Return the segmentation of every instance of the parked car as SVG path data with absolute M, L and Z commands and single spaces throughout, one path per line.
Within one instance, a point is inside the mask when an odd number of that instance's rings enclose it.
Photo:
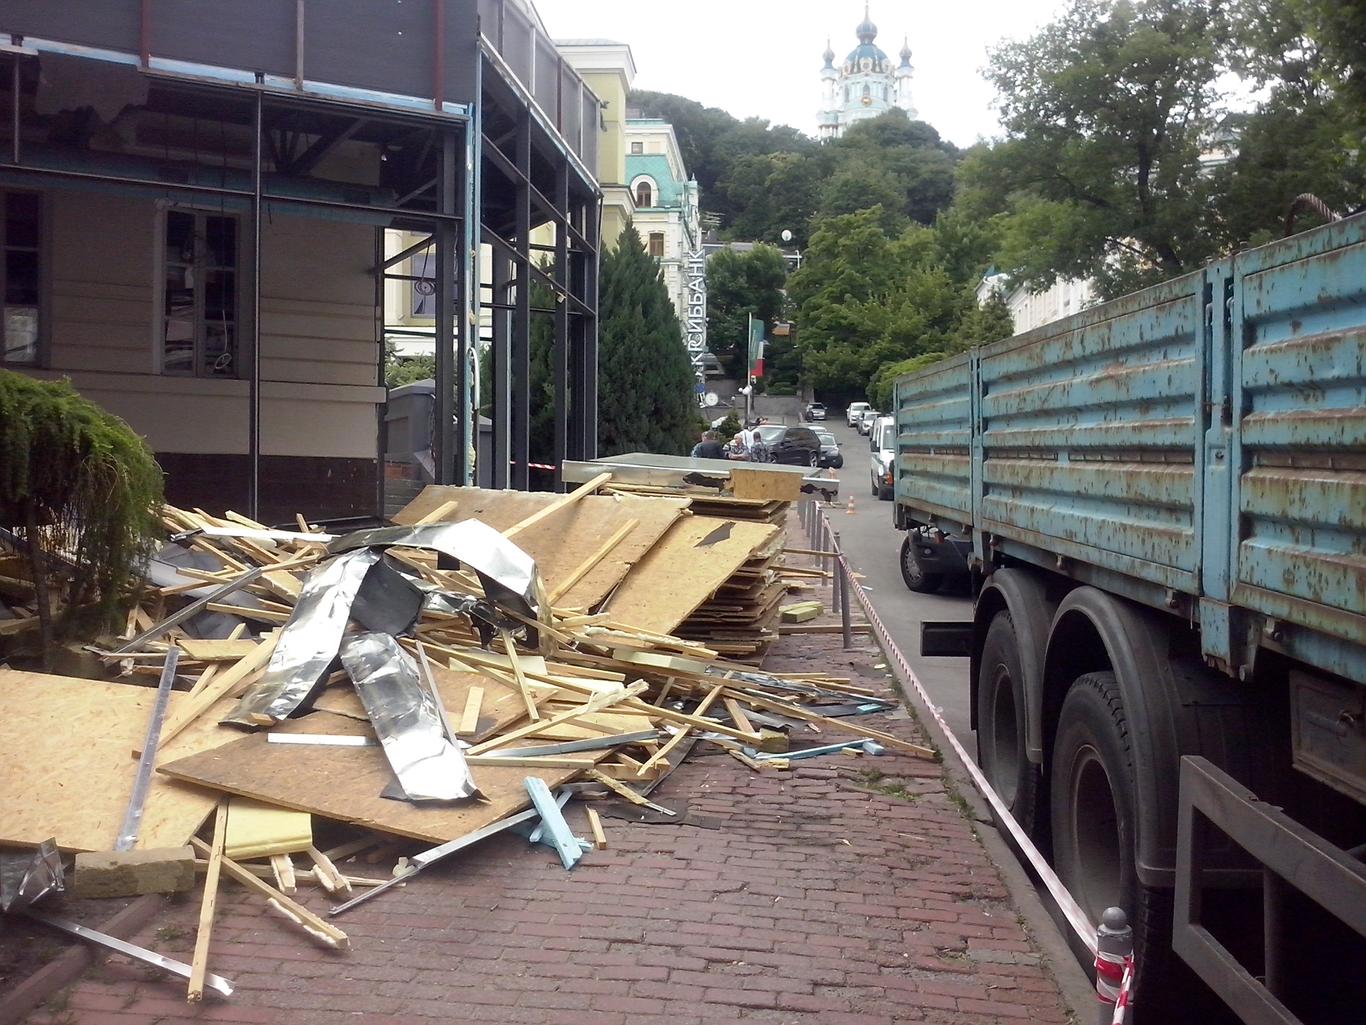
M 827 431 L 815 431 L 821 444 L 821 454 L 819 466 L 823 468 L 832 468 L 839 469 L 843 467 L 844 459 L 838 443 L 832 434 Z
M 884 414 L 871 408 L 867 408 L 862 412 L 859 419 L 854 425 L 860 434 L 864 435 L 868 435 L 877 419 Z
M 865 402 L 855 402 L 849 404 L 846 410 L 846 416 L 847 426 L 852 428 L 856 426 L 864 411 L 871 408 L 869 403 Z
M 825 421 L 827 418 L 827 411 L 824 403 L 814 402 L 808 404 L 805 408 L 803 416 L 808 422 L 813 421 Z
M 758 428 L 761 441 L 767 447 L 768 462 L 814 467 L 820 466 L 822 446 L 815 432 L 809 428 L 800 426 L 764 425 Z
M 890 500 L 894 493 L 895 446 L 896 434 L 893 416 L 880 416 L 874 422 L 869 432 L 871 457 L 870 461 L 871 493 L 880 500 Z

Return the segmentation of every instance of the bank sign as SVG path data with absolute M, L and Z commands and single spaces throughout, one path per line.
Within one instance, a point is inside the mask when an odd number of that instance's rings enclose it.
M 701 378 L 703 372 L 702 361 L 706 346 L 706 288 L 705 253 L 699 249 L 687 254 L 684 264 L 686 310 L 683 319 L 685 345 L 695 373 Z

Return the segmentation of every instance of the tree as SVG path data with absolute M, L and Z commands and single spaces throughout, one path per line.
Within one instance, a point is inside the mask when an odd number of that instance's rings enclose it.
M 431 379 L 435 377 L 435 355 L 422 355 L 409 357 L 399 356 L 393 343 L 386 342 L 384 348 L 384 378 L 386 387 L 392 389 L 421 380 Z
M 868 400 L 877 410 L 891 410 L 893 405 L 893 390 L 896 379 L 902 376 L 938 362 L 945 357 L 944 353 L 932 352 L 884 365 L 875 373 L 868 390 Z
M 882 202 L 886 208 L 922 224 L 931 225 L 940 210 L 948 206 L 953 197 L 955 164 L 958 157 L 956 148 L 942 140 L 934 128 L 923 121 L 912 121 L 905 112 L 894 108 L 874 118 L 854 123 L 835 144 L 834 149 L 843 168 L 875 168 L 884 172 L 896 193 L 895 198 L 871 195 L 867 202 L 848 210 L 828 212 L 850 212 Z
M 999 292 L 994 292 L 980 306 L 973 302 L 949 335 L 947 351 L 951 353 L 961 352 L 976 345 L 983 345 L 1014 335 L 1013 317 L 1004 299 Z
M 716 252 L 708 259 L 706 268 L 707 290 L 708 346 L 721 362 L 728 377 L 743 381 L 747 374 L 749 317 L 764 321 L 766 335 L 770 335 L 773 323 L 781 317 L 784 305 L 783 289 L 787 279 L 787 265 L 780 251 L 772 246 L 759 245 L 747 253 L 726 249 Z
M 876 371 L 883 365 L 925 353 L 944 351 L 951 331 L 971 304 L 970 298 L 941 265 L 933 230 L 912 226 L 894 239 L 881 230 L 882 211 L 876 208 L 824 220 L 812 237 L 803 267 L 789 279 L 789 294 L 799 310 L 798 342 L 808 382 L 837 398 L 862 396 Z
M 1094 276 L 1103 294 L 1112 295 L 1195 268 L 1216 252 L 1217 244 L 1209 228 L 1211 181 L 1201 173 L 1201 146 L 1213 128 L 1228 27 L 1219 7 L 1204 0 L 1078 0 L 1065 14 L 1030 40 L 1004 44 L 991 52 L 988 76 L 998 88 L 1007 140 L 974 164 L 963 184 L 983 196 L 996 196 L 1008 212 L 1000 255 L 1004 268 L 1022 283 L 1045 286 L 1061 275 Z
M 605 455 L 639 451 L 686 455 L 694 443 L 697 425 L 693 372 L 683 345 L 679 323 L 666 290 L 658 262 L 648 255 L 634 226 L 627 224 L 614 250 L 603 255 L 600 272 L 599 347 L 600 377 L 598 401 L 600 450 Z

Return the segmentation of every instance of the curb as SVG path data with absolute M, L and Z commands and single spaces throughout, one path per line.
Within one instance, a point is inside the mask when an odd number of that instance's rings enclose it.
M 95 960 L 96 948 L 82 940 L 75 940 L 77 945 L 65 951 L 55 960 L 44 966 L 17 986 L 0 1006 L 0 1025 L 19 1025 L 31 1011 L 80 977 Z M 148 894 L 139 898 L 97 928 L 120 939 L 128 939 L 155 918 L 163 905 L 163 897 L 157 894 Z

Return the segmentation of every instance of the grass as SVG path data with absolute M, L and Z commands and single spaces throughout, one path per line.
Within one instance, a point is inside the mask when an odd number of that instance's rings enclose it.
M 903 782 L 888 777 L 883 773 L 877 770 L 862 770 L 856 776 L 857 785 L 862 789 L 896 799 L 911 802 L 918 800 L 921 795 L 908 790 Z

